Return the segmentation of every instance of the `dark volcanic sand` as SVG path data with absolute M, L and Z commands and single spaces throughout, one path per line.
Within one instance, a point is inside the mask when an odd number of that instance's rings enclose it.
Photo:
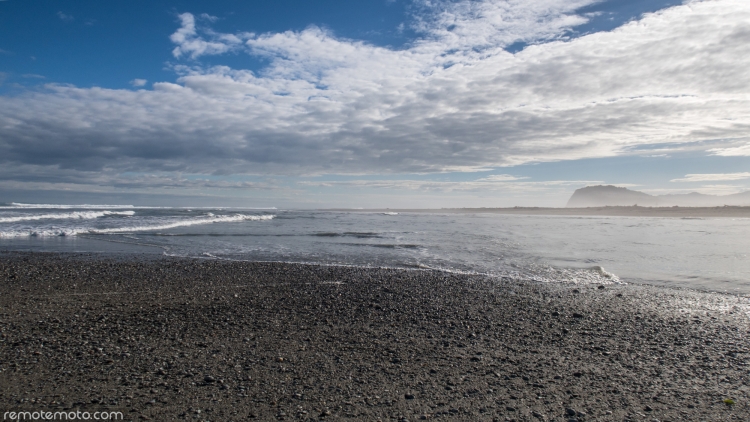
M 747 298 L 634 285 L 605 287 L 534 283 L 437 272 L 159 258 L 118 258 L 41 254 L 5 254 L 0 257 L 0 410 L 114 409 L 124 411 L 127 420 L 346 420 L 492 420 L 621 421 L 746 420 L 750 419 Z

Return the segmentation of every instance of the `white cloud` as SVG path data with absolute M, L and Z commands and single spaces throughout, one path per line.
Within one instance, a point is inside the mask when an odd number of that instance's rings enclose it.
M 209 14 L 205 13 L 203 13 L 199 16 L 203 19 L 213 23 L 214 22 L 218 21 L 220 19 L 216 16 L 213 16 Z
M 498 182 L 516 181 L 518 180 L 527 179 L 527 177 L 518 177 L 506 174 L 502 174 L 498 175 L 493 175 L 480 179 L 477 181 Z
M 721 156 L 750 156 L 750 143 L 749 143 L 735 147 L 719 148 L 715 148 L 707 151 L 714 155 Z
M 750 172 L 739 172 L 737 173 L 709 174 L 687 174 L 684 178 L 680 178 L 671 180 L 671 182 L 694 182 L 717 181 L 724 181 L 737 180 L 750 179 Z
M 61 20 L 69 22 L 74 20 L 74 18 L 72 15 L 64 13 L 65 12 L 59 11 L 58 10 L 57 15 Z
M 145 79 L 132 79 L 134 80 L 130 81 L 130 84 L 135 87 L 142 87 L 146 85 L 148 81 Z
M 545 40 L 564 38 L 572 27 L 586 23 L 587 18 L 575 13 L 577 9 L 600 1 L 598 0 L 570 0 L 566 1 L 550 0 L 460 1 L 442 0 L 420 0 L 422 14 L 418 15 L 413 28 L 426 35 L 427 39 L 417 45 L 428 50 L 455 51 L 474 58 L 491 53 L 517 42 L 537 42 Z
M 219 66 L 204 68 L 197 62 L 173 66 L 179 76 L 175 82 L 154 82 L 152 90 L 116 90 L 50 85 L 44 90 L 0 98 L 0 162 L 35 165 L 52 176 L 63 169 L 82 172 L 181 172 L 208 174 L 354 174 L 419 173 L 485 169 L 534 162 L 615 156 L 645 146 L 677 143 L 705 148 L 704 140 L 745 138 L 750 124 L 750 10 L 744 0 L 695 1 L 646 16 L 614 30 L 567 40 L 567 29 L 586 20 L 575 14 L 576 8 L 592 1 L 538 0 L 526 2 L 486 0 L 424 3 L 415 25 L 425 36 L 401 51 L 341 38 L 314 26 L 298 32 L 221 34 L 197 25 L 195 15 L 179 14 L 181 26 L 170 38 L 175 44 L 174 57 L 180 59 L 235 52 L 266 57 L 270 65 L 259 72 Z M 503 49 L 518 41 L 535 44 L 514 55 Z M 729 155 L 748 150 L 741 146 L 712 153 Z
M 211 39 L 207 40 L 198 35 L 195 16 L 189 13 L 183 13 L 178 16 L 181 22 L 181 27 L 174 33 L 170 36 L 170 40 L 177 45 L 172 51 L 174 58 L 179 58 L 185 56 L 195 59 L 203 55 L 211 55 L 222 54 L 236 49 L 240 44 L 242 40 L 240 37 L 228 34 L 216 34 L 210 31 L 207 32 Z M 217 21 L 217 18 L 203 13 L 202 18 L 211 22 Z

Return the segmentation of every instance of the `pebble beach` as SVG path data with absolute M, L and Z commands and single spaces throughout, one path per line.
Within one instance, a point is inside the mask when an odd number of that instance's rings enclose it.
M 171 258 L 155 256 L 7 252 L 0 254 L 0 411 L 117 410 L 128 420 L 242 421 L 247 420 L 336 420 L 607 421 L 742 421 L 750 419 L 749 299 L 742 296 L 640 285 L 547 283 L 436 271 Z

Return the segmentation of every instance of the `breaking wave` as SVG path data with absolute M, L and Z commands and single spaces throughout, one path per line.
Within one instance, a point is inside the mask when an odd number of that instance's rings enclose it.
M 115 228 L 101 229 L 93 229 L 88 231 L 88 233 L 97 234 L 122 233 L 158 230 L 163 230 L 180 227 L 209 224 L 225 222 L 254 221 L 270 220 L 274 218 L 274 215 L 247 215 L 237 214 L 229 216 L 210 216 L 203 218 L 188 220 L 176 221 L 162 224 Z
M 94 205 L 90 204 L 74 205 L 48 204 L 37 204 L 17 203 L 13 202 L 8 206 L 0 206 L 0 209 L 125 209 L 148 208 L 155 208 L 153 207 L 138 207 L 131 205 Z
M 4 217 L 0 217 L 0 223 L 7 223 L 36 220 L 57 219 L 94 219 L 111 215 L 116 215 L 131 216 L 135 214 L 135 211 L 82 211 L 80 212 L 76 212 L 52 214 L 24 215 L 20 216 Z
M 154 222 L 151 224 L 145 224 L 130 226 L 106 228 L 77 227 L 65 228 L 56 228 L 58 227 L 17 230 L 0 231 L 0 238 L 37 237 L 74 236 L 80 234 L 117 234 L 158 230 L 165 230 L 180 227 L 221 223 L 248 221 L 260 221 L 273 219 L 276 215 L 250 215 L 236 214 L 234 215 L 210 216 L 206 217 L 165 222 Z

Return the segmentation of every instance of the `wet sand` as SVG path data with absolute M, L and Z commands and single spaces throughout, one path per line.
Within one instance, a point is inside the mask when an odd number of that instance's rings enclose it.
M 748 420 L 750 416 L 748 299 L 735 296 L 637 285 L 577 286 L 425 271 L 180 259 L 153 257 L 5 253 L 0 255 L 0 410 L 119 410 L 130 420 L 398 420 L 635 421 Z
M 510 208 L 453 208 L 431 209 L 335 209 L 330 211 L 363 212 L 386 212 L 419 213 L 485 213 L 516 215 L 576 216 L 609 216 L 632 217 L 658 217 L 681 218 L 750 218 L 750 207 L 746 206 L 700 207 L 652 207 L 630 206 L 609 206 L 605 207 L 571 208 L 514 207 Z

